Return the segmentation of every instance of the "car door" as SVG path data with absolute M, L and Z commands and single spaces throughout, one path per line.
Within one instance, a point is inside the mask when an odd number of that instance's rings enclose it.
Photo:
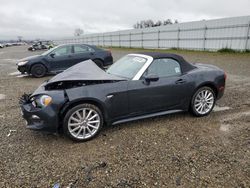
M 142 114 L 160 111 L 162 110 L 181 109 L 183 101 L 185 100 L 185 95 L 188 90 L 189 84 L 188 79 L 188 75 L 182 75 L 181 70 L 180 64 L 175 60 L 167 58 L 162 59 L 155 59 L 145 72 L 140 80 L 130 81 L 128 88 L 129 104 L 130 114 Z M 157 75 L 160 80 L 148 82 L 143 78 L 149 75 Z
M 48 60 L 50 63 L 50 67 L 52 71 L 57 71 L 64 70 L 72 66 L 72 55 L 73 57 L 72 50 L 72 45 L 66 45 L 57 48 L 51 52 L 48 56 Z
M 78 45 L 73 45 L 73 53 L 72 64 L 76 64 L 89 59 L 92 59 L 93 56 L 95 51 L 91 48 L 85 45 L 77 44 Z

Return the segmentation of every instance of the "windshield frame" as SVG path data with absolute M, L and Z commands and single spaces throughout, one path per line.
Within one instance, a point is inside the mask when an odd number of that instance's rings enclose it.
M 145 60 L 146 58 L 146 62 L 144 64 L 135 75 L 133 78 L 126 78 L 128 79 L 135 80 L 139 80 L 143 74 L 153 61 L 153 57 L 147 55 L 141 54 L 128 54 L 128 55 L 121 57 L 123 58 L 127 56 L 140 57 L 144 58 Z M 107 71 L 107 70 L 105 71 L 109 74 L 113 74 L 108 72 Z M 121 77 L 123 76 L 121 75 L 115 75 Z

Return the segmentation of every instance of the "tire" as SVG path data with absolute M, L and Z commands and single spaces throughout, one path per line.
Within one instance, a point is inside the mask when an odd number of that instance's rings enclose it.
M 45 75 L 47 71 L 46 67 L 44 65 L 40 64 L 36 64 L 32 66 L 31 69 L 31 73 L 34 77 L 39 78 L 45 76 Z
M 101 129 L 103 125 L 103 117 L 102 113 L 100 109 L 94 105 L 85 103 L 86 104 L 81 104 L 74 107 L 67 112 L 65 117 L 63 121 L 63 128 L 64 132 L 71 140 L 81 142 L 87 141 L 92 139 L 97 136 Z M 93 122 L 89 124 L 88 122 Z M 84 114 L 85 111 L 85 116 Z
M 216 101 L 216 99 L 214 91 L 212 88 L 208 87 L 205 86 L 198 89 L 193 96 L 191 101 L 190 108 L 191 111 L 193 115 L 198 117 L 207 116 L 212 111 Z
M 98 59 L 94 59 L 96 60 L 93 60 L 97 66 L 101 68 L 102 69 L 104 69 L 103 65 L 103 61 Z

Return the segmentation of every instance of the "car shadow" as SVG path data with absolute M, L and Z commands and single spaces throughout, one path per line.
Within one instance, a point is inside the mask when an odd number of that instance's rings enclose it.
M 54 76 L 56 75 L 54 74 L 47 74 L 43 77 L 39 78 L 37 78 L 31 75 L 25 74 L 21 75 L 23 74 L 16 76 L 17 78 L 26 79 L 35 79 L 40 80 L 38 79 L 47 80 L 53 77 Z
M 178 112 L 180 113 L 171 114 L 149 118 L 138 120 L 136 120 L 129 122 L 113 125 L 104 125 L 101 131 L 97 136 L 90 140 L 84 143 L 87 143 L 95 140 L 96 141 L 98 142 L 98 140 L 103 141 L 103 139 L 108 138 L 108 135 L 121 130 L 126 129 L 129 127 L 133 128 L 137 126 L 139 126 L 138 127 L 147 122 L 147 124 L 158 123 L 159 123 L 165 120 L 172 121 L 176 120 L 176 119 L 185 117 L 185 118 L 189 117 L 192 118 L 191 114 L 187 112 Z M 76 142 L 71 140 L 66 136 L 64 135 L 63 130 L 64 129 L 60 129 L 58 133 L 38 132 L 35 131 L 37 135 L 38 136 L 39 136 L 41 140 L 58 140 L 59 142 L 63 142 L 68 144 L 70 143 L 81 144 L 85 142 Z M 161 125 L 164 126 L 166 125 Z

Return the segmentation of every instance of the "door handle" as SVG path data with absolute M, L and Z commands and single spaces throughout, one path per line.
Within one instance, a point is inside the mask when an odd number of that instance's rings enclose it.
M 178 84 L 182 84 L 186 82 L 186 80 L 182 79 L 177 80 L 175 83 Z

